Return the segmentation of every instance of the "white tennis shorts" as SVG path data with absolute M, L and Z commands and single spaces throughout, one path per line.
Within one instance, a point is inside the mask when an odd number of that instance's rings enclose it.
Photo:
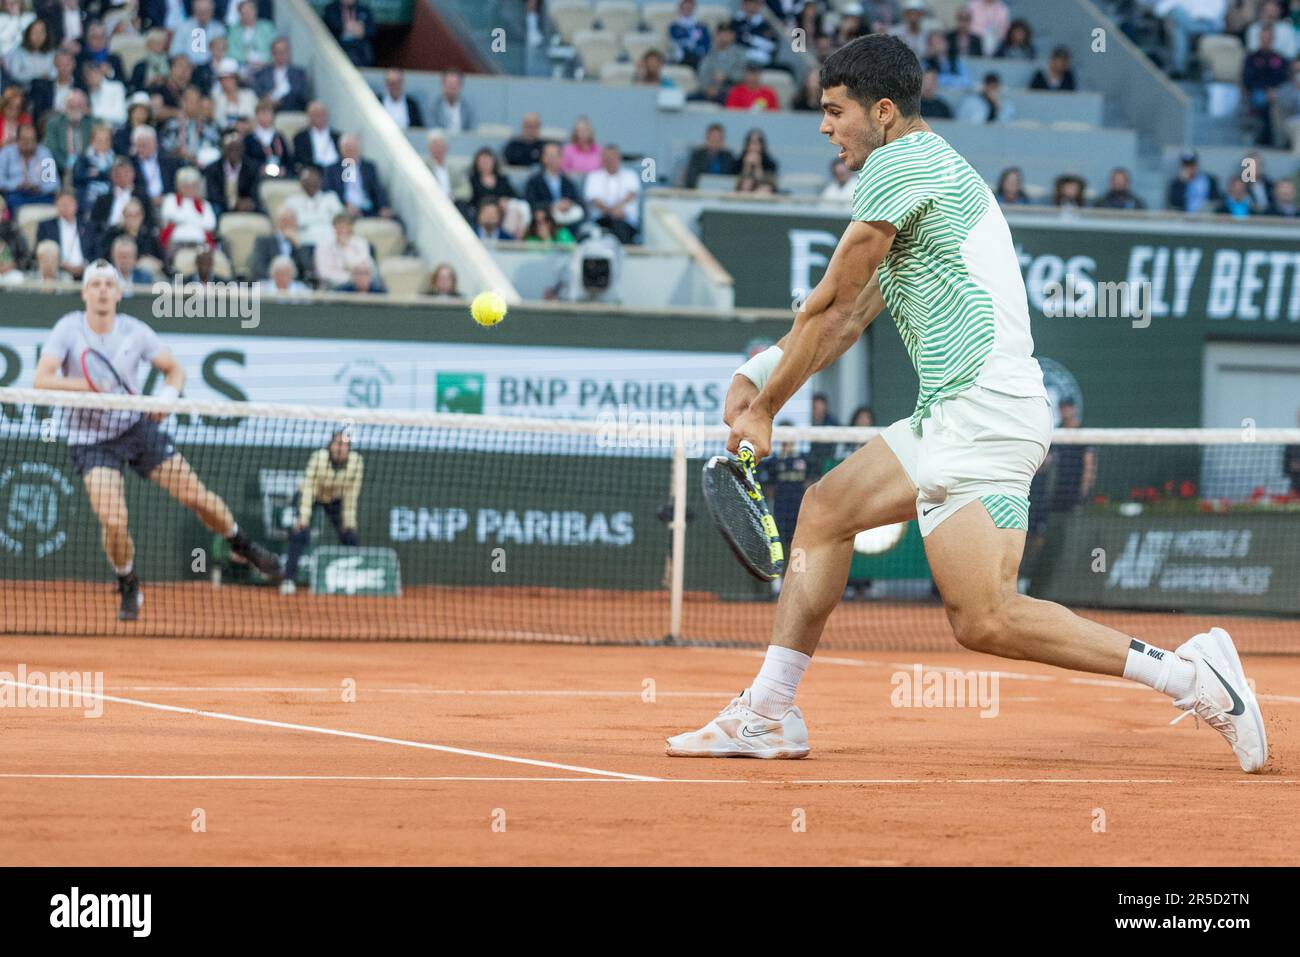
M 935 404 L 922 422 L 920 435 L 912 431 L 908 419 L 899 420 L 883 430 L 883 436 L 917 489 L 917 517 L 923 537 L 973 499 L 980 499 L 997 527 L 1028 530 L 1029 484 L 1047 454 L 1053 426 L 1050 402 L 1045 396 L 1016 397 L 975 385 Z

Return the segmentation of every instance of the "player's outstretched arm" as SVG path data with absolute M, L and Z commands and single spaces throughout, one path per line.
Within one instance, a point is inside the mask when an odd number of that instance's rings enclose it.
M 874 274 L 893 241 L 895 230 L 888 223 L 852 222 L 846 230 L 823 278 L 806 301 L 790 332 L 782 340 L 783 353 L 771 376 L 743 414 L 736 416 L 727 447 L 735 453 L 741 441 L 748 438 L 761 458 L 769 453 L 772 418 L 815 372 L 829 365 L 853 344 L 870 321 L 884 308 Z
M 60 370 L 64 356 L 47 348 L 43 350 L 35 371 L 33 381 L 33 388 L 44 390 L 55 390 L 81 392 L 91 392 L 88 382 L 82 377 L 65 377 Z

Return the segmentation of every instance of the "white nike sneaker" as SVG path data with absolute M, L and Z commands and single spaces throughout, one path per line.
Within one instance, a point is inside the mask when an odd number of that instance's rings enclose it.
M 1244 772 L 1259 772 L 1265 765 L 1268 754 L 1265 727 L 1256 697 L 1247 681 L 1233 642 L 1225 630 L 1214 626 L 1208 633 L 1198 634 L 1179 647 L 1174 653 L 1196 666 L 1196 681 L 1192 694 L 1173 703 L 1185 712 L 1170 723 L 1176 723 L 1192 713 L 1227 738 Z
M 687 757 L 744 757 L 768 759 L 791 759 L 804 758 L 809 754 L 808 733 L 801 711 L 793 706 L 779 719 L 770 718 L 751 710 L 751 691 L 747 688 L 715 718 L 698 731 L 684 733 L 667 739 L 666 753 L 670 756 Z

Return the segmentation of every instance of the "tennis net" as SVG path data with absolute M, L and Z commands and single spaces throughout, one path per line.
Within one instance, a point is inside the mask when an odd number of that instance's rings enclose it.
M 726 430 L 621 413 L 592 421 L 522 419 L 0 390 L 0 632 L 11 634 L 394 640 L 484 640 L 613 643 L 690 642 L 765 645 L 776 605 L 774 588 L 747 577 L 711 524 L 700 491 L 700 468 L 721 446 Z M 1173 644 L 1215 623 L 1229 628 L 1243 651 L 1300 653 L 1300 430 L 1058 430 L 1051 456 L 1035 483 L 1021 588 L 1155 643 Z M 292 595 L 239 561 L 223 538 L 161 488 L 126 470 L 122 487 L 145 603 L 136 621 L 118 621 L 115 576 L 102 547 L 102 525 L 74 461 L 101 461 L 69 446 L 69 427 L 91 409 L 110 432 L 153 412 L 208 493 L 227 506 L 243 532 L 282 556 L 301 552 Z M 859 535 L 845 598 L 828 620 L 825 648 L 943 650 L 954 646 L 914 522 Z M 768 464 L 766 488 L 787 541 L 803 484 L 864 444 L 877 429 L 777 429 L 778 460 Z M 308 462 L 341 433 L 363 463 L 354 508 L 343 491 L 337 507 L 302 508 Z M 334 460 L 313 490 L 330 497 L 348 471 Z M 101 491 L 97 509 L 114 519 Z

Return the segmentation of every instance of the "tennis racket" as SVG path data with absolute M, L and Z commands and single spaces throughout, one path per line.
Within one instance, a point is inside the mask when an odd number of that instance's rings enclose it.
M 761 581 L 770 582 L 781 576 L 784 570 L 784 553 L 777 528 L 754 473 L 756 462 L 754 447 L 747 440 L 741 442 L 737 458 L 721 455 L 712 457 L 703 469 L 702 483 L 705 500 L 715 525 L 742 566 L 754 577 Z
M 134 394 L 133 390 L 128 386 L 109 358 L 95 348 L 86 348 L 81 355 L 81 366 L 84 377 L 92 390 L 97 393 L 120 394 Z

